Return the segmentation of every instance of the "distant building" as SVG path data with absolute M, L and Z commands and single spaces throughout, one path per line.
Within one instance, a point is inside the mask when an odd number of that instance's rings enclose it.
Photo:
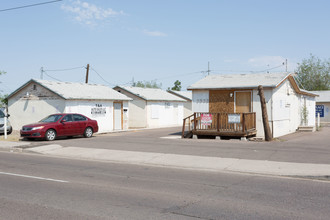
M 117 86 L 113 89 L 131 98 L 133 100 L 129 102 L 129 107 L 130 111 L 129 116 L 129 122 L 130 128 L 151 128 L 171 126 L 177 126 L 182 125 L 182 122 L 184 114 L 184 108 L 183 106 L 186 101 L 183 99 L 177 96 L 160 89 L 147 88 L 133 87 Z
M 166 91 L 181 98 L 187 101 L 184 104 L 184 117 L 187 117 L 191 115 L 192 113 L 192 92 L 190 91 L 180 91 L 168 90 Z
M 57 113 L 80 113 L 98 121 L 99 128 L 99 132 L 107 132 L 115 130 L 124 130 L 129 128 L 129 112 L 128 103 L 131 99 L 106 86 L 102 85 L 66 82 L 60 82 L 41 80 L 31 79 L 8 96 L 8 105 L 11 116 L 11 122 L 14 129 L 19 130 L 25 124 L 36 122 L 50 114 Z
M 320 112 L 320 119 L 321 123 L 330 123 L 330 90 L 326 91 L 314 91 L 312 92 L 320 96 L 316 97 L 316 116 L 318 112 L 319 114 Z

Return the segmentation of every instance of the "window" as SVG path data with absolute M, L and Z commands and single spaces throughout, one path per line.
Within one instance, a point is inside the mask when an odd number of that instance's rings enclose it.
M 70 115 L 66 115 L 63 119 L 64 120 L 68 122 L 69 122 L 73 121 L 71 113 Z
M 73 116 L 73 120 L 76 121 L 86 121 L 87 119 L 87 118 L 81 115 L 75 114 Z
M 36 90 L 37 86 L 35 85 L 33 85 L 33 90 Z

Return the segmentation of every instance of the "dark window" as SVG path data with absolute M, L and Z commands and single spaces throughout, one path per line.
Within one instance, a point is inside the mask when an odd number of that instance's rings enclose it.
M 71 113 L 70 115 L 67 115 L 62 119 L 68 122 L 73 121 Z
M 74 121 L 86 121 L 87 119 L 87 118 L 81 115 L 75 114 L 73 116 Z
M 33 90 L 36 90 L 36 85 L 33 85 Z

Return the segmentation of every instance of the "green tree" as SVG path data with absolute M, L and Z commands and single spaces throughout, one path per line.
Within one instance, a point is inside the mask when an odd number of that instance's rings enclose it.
M 324 90 L 329 90 L 330 88 L 330 60 L 323 60 L 323 62 L 320 58 L 313 56 L 315 55 L 310 54 L 310 57 L 307 59 L 303 59 L 301 63 L 298 63 L 298 66 L 296 71 L 297 73 L 298 81 L 304 89 L 311 91 Z
M 132 85 L 134 87 L 149 88 L 161 88 L 162 86 L 161 82 L 160 84 L 156 84 L 158 83 L 155 81 L 139 81 L 137 82 L 133 82 Z
M 7 100 L 8 95 L 1 95 L 0 93 L 0 107 L 5 106 L 3 105 L 8 105 L 8 98 Z M 1 71 L 0 70 L 0 75 L 4 74 L 7 72 Z
M 168 90 L 181 91 L 182 85 L 181 87 L 181 82 L 178 80 L 177 79 L 174 83 L 174 86 L 170 89 L 169 87 Z
M 8 104 L 8 97 L 7 99 L 8 95 L 9 94 L 1 95 L 0 93 L 0 107 L 7 106 Z

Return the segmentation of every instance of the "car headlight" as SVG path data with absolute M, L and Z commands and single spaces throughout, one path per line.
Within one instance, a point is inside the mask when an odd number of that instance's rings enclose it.
M 44 126 L 40 126 L 38 127 L 34 127 L 30 130 L 39 130 L 43 128 L 44 128 Z

